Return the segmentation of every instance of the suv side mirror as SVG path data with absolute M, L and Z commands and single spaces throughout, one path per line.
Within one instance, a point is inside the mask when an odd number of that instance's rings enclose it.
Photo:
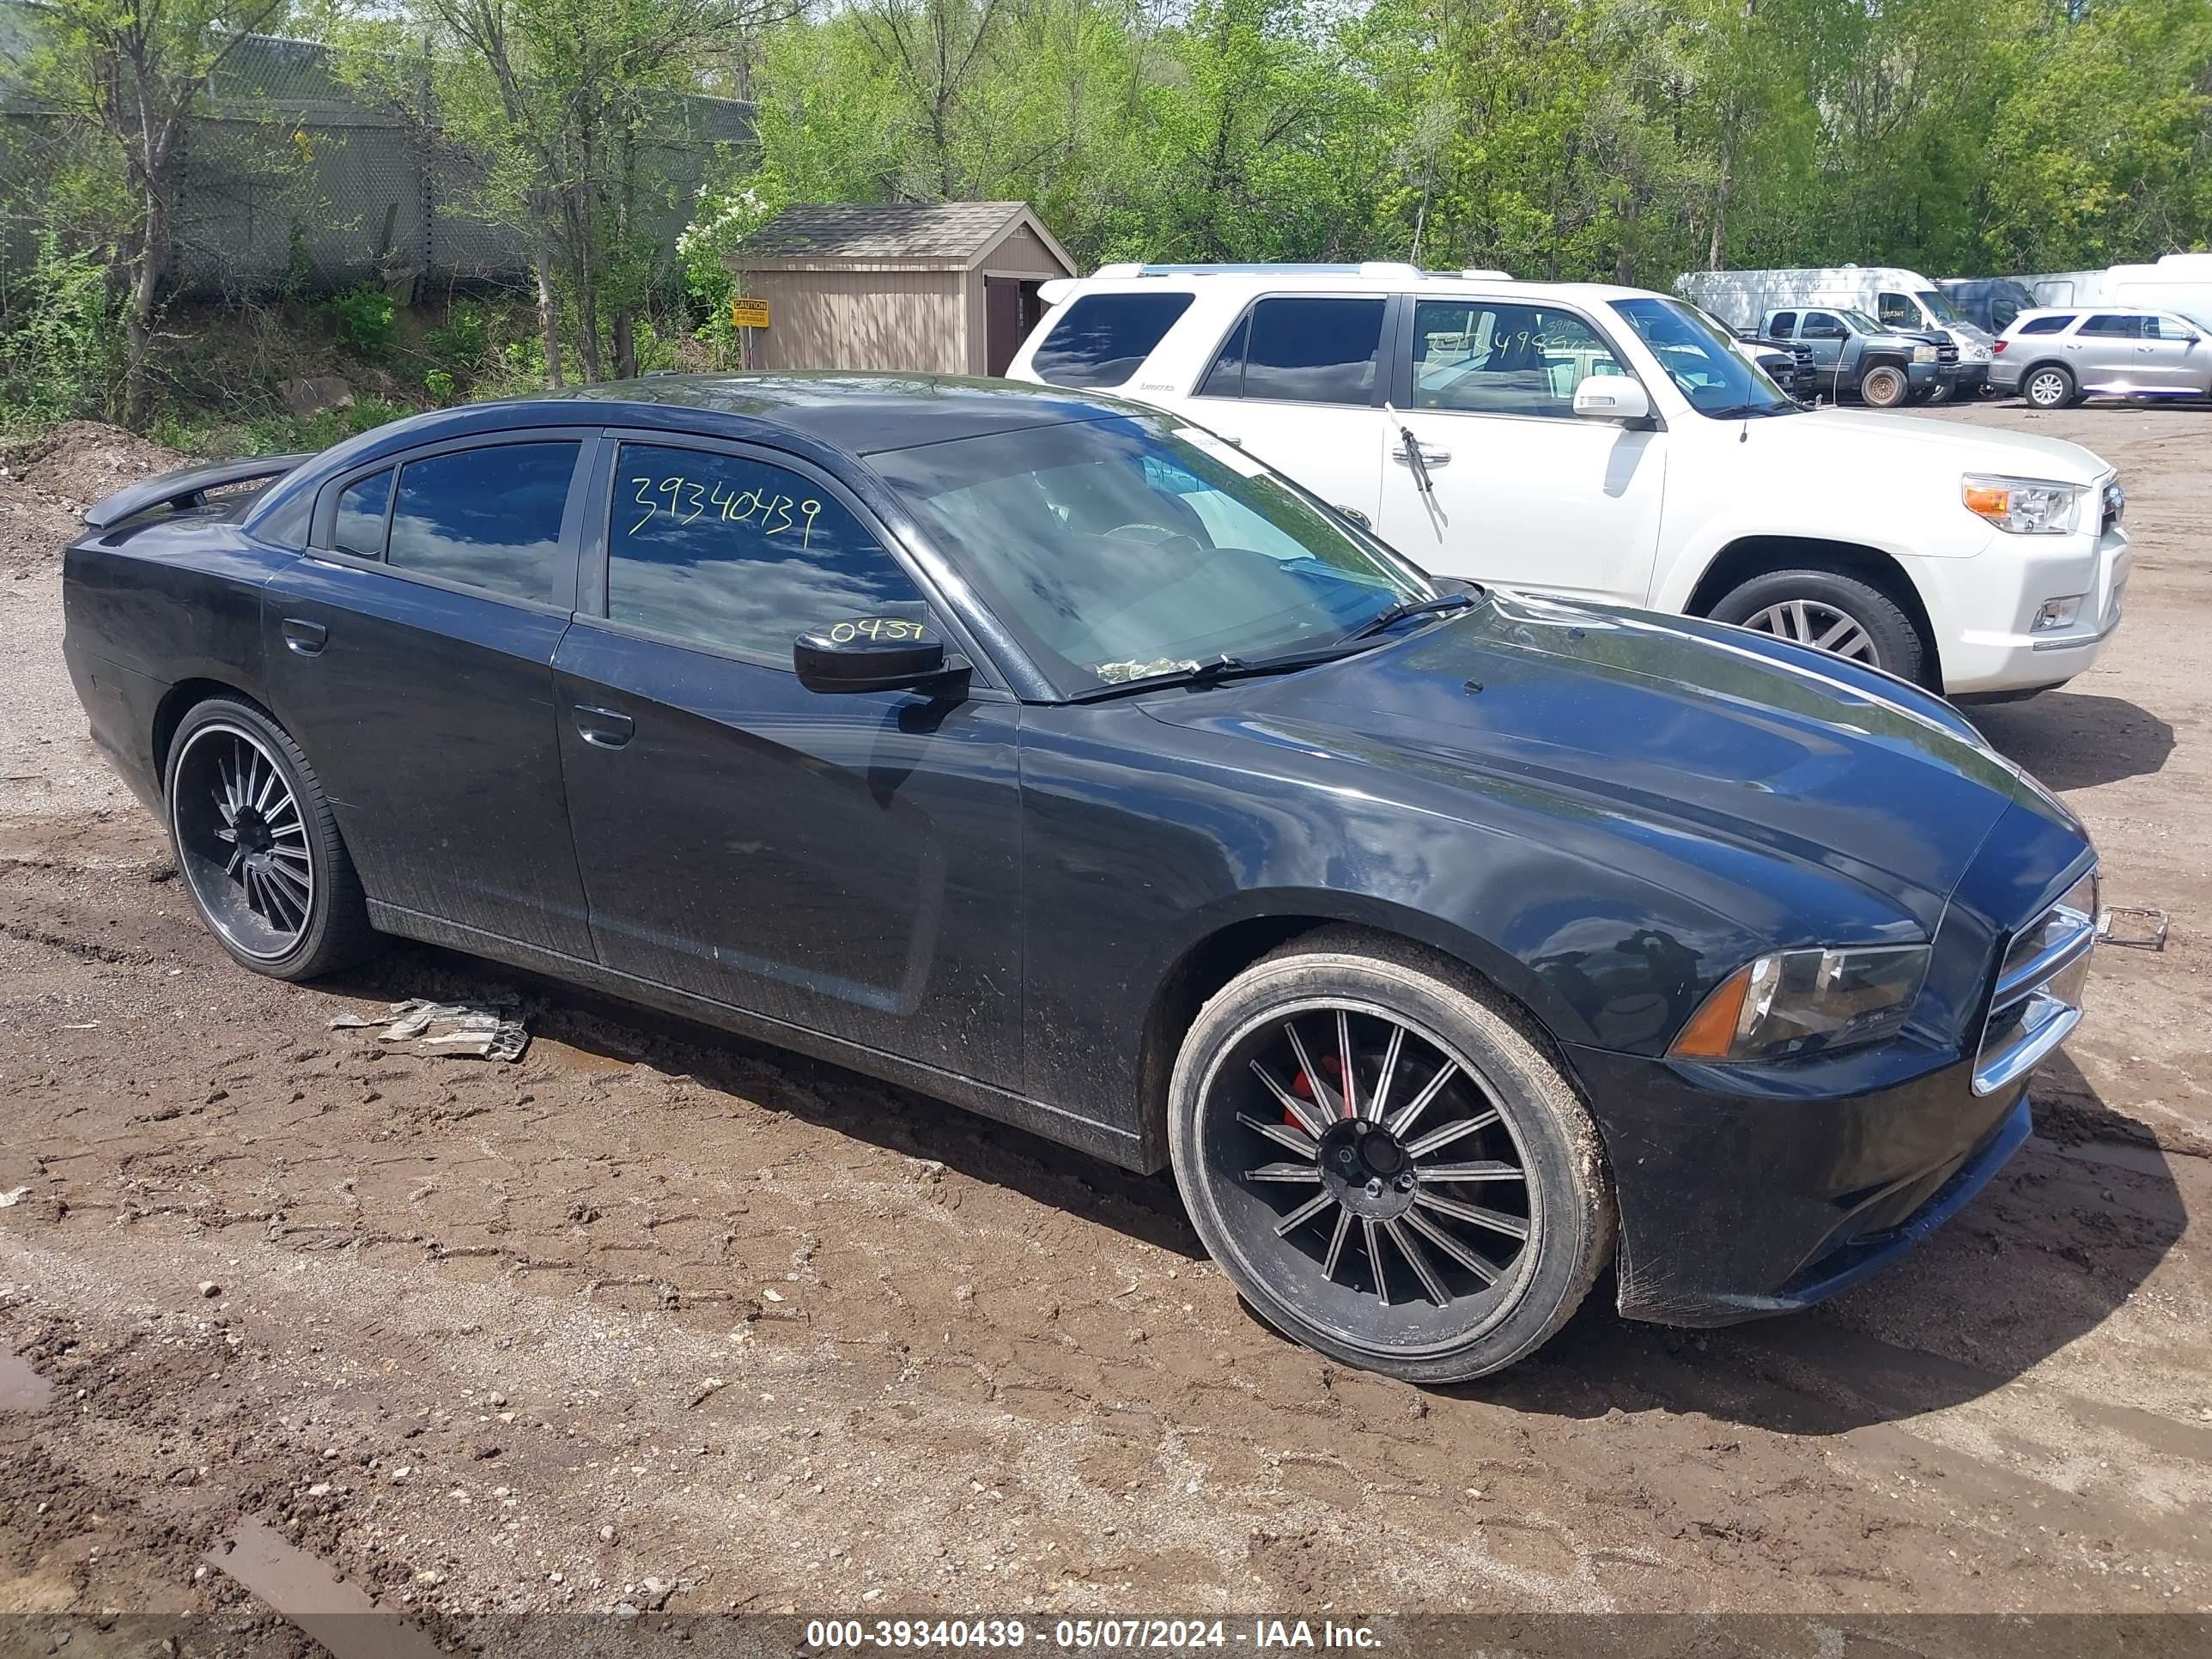
M 1574 388 L 1571 412 L 1578 418 L 1634 425 L 1650 421 L 1652 413 L 1648 392 L 1641 382 L 1629 375 L 1586 375 Z
M 799 636 L 793 646 L 793 665 L 801 684 L 812 692 L 829 694 L 889 690 L 948 689 L 969 672 L 965 659 L 949 655 L 942 641 L 933 637 L 927 623 L 903 617 L 850 617 Z

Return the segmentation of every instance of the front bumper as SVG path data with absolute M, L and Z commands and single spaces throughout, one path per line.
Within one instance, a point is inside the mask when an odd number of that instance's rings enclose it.
M 1984 1188 L 2028 1136 L 2031 1114 L 2023 1083 L 1984 1097 L 1973 1094 L 1970 1057 L 1860 1093 L 1792 1098 L 1784 1076 L 1731 1076 L 1729 1069 L 1591 1050 L 1569 1054 L 1588 1090 L 1613 1168 L 1620 1223 L 1617 1299 L 1623 1316 L 1677 1326 L 1711 1327 L 1800 1310 L 1885 1268 L 1948 1220 Z
M 1928 607 L 1938 645 L 1944 692 L 1954 698 L 2060 685 L 2088 669 L 2121 622 L 2131 561 L 2128 536 L 2118 524 L 2060 538 L 2013 537 L 1995 531 L 1983 551 L 1969 558 L 1911 559 L 1908 570 Z M 2062 629 L 2037 630 L 2033 620 L 2045 601 L 2077 596 L 2082 600 L 2075 623 Z

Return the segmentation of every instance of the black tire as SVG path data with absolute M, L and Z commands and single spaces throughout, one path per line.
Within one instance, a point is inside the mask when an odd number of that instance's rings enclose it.
M 1947 404 L 1952 400 L 1955 388 L 1952 384 L 1939 380 L 1929 388 L 1922 401 L 1929 406 L 1936 406 Z
M 1910 390 L 1909 376 L 1902 368 L 1891 364 L 1876 364 L 1863 375 L 1857 388 L 1859 398 L 1869 406 L 1881 409 L 1896 408 L 1906 403 Z
M 165 815 L 180 876 L 200 917 L 229 956 L 256 972 L 291 981 L 311 979 L 356 962 L 376 948 L 360 883 L 313 768 L 290 736 L 262 709 L 240 699 L 219 696 L 189 709 L 170 742 L 165 784 Z
M 1723 596 L 1708 613 L 1712 618 L 1849 654 L 1916 684 L 1927 684 L 1927 647 L 1911 617 L 1889 595 L 1857 577 L 1824 568 L 1790 568 L 1753 577 Z M 1856 624 L 1856 630 L 1826 645 L 1839 618 Z M 1850 649 L 1863 637 L 1865 649 Z
M 2078 385 L 2070 371 L 2061 364 L 2047 363 L 2036 365 L 2023 376 L 2021 385 L 2021 397 L 2030 407 L 2048 411 L 2066 409 L 2079 398 Z
M 1169 1127 L 1174 1171 L 1189 1214 L 1213 1258 L 1261 1317 L 1293 1340 L 1352 1365 L 1424 1384 L 1465 1381 L 1511 1364 L 1543 1344 L 1575 1311 L 1612 1255 L 1615 1222 L 1610 1179 L 1594 1123 L 1523 1014 L 1461 964 L 1402 940 L 1352 927 L 1328 927 L 1285 946 L 1247 969 L 1206 1003 L 1185 1036 L 1170 1085 Z M 1285 1098 L 1254 1075 L 1254 1065 L 1294 1092 L 1309 1075 L 1268 1069 L 1274 1049 L 1310 1055 L 1281 1034 L 1301 1024 L 1316 1041 L 1351 1052 L 1354 1113 L 1328 1092 L 1331 1054 L 1311 1062 L 1320 1079 L 1304 1097 L 1321 1135 L 1305 1134 Z M 1396 1162 L 1360 1164 L 1377 1147 Z M 1352 1164 L 1349 1187 L 1333 1159 Z

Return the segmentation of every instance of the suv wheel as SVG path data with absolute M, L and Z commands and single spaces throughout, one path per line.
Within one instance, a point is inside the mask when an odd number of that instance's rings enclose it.
M 374 942 L 360 884 L 313 769 L 290 737 L 262 711 L 240 701 L 221 698 L 201 702 L 186 714 L 171 744 L 166 791 L 168 825 L 177 864 L 197 911 L 227 952 L 247 968 L 281 979 L 306 981 L 367 955 Z
M 1887 593 L 1856 578 L 1831 570 L 1792 568 L 1754 577 L 1725 595 L 1708 613 L 1714 620 L 1741 625 L 1867 663 L 1917 684 L 1923 684 L 1926 649 L 1911 618 Z
M 1909 390 L 1909 380 L 1905 371 L 1897 366 L 1883 364 L 1869 370 L 1859 384 L 1859 397 L 1869 406 L 1885 409 L 1897 407 L 1905 401 Z
M 1349 1364 L 1421 1383 L 1454 1382 L 1495 1371 L 1536 1349 L 1574 1313 L 1611 1255 L 1614 1224 L 1610 1184 L 1594 1125 L 1565 1079 L 1510 1005 L 1458 964 L 1384 935 L 1329 927 L 1262 958 L 1208 1001 L 1183 1041 L 1170 1088 L 1170 1133 L 1176 1179 L 1195 1226 L 1214 1259 L 1261 1316 L 1295 1340 Z
M 2074 402 L 2076 396 L 2076 386 L 2071 373 L 2060 364 L 2039 365 L 2031 372 L 2022 384 L 2021 395 L 2025 402 L 2038 410 L 2062 410 Z

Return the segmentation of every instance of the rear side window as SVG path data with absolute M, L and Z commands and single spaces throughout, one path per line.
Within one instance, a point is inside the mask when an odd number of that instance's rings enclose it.
M 1796 313 L 1793 312 L 1782 312 L 1775 314 L 1771 323 L 1769 331 L 1771 337 L 1780 339 L 1789 339 L 1792 337 L 1795 331 Z
M 924 620 L 923 597 L 897 562 L 832 494 L 799 473 L 746 457 L 660 445 L 623 444 L 619 453 L 610 530 L 607 606 L 610 620 L 730 652 L 775 660 L 788 669 L 797 635 L 845 620 L 884 615 Z
M 1382 299 L 1281 298 L 1261 300 L 1234 331 L 1200 385 L 1200 395 L 1321 404 L 1364 405 L 1371 404 L 1378 381 L 1381 337 L 1387 302 Z
M 337 550 L 366 558 L 381 559 L 384 556 L 393 472 L 389 468 L 349 485 L 338 496 L 332 540 Z
M 2138 319 L 2130 316 L 2113 314 L 2092 315 L 2084 321 L 2077 332 L 2080 337 L 2135 337 L 2138 332 L 2137 325 Z
M 543 604 L 553 599 L 562 521 L 580 447 L 574 441 L 504 445 L 453 452 L 407 463 L 400 469 L 386 557 L 393 567 Z
M 1073 387 L 1118 386 L 1130 379 L 1194 300 L 1187 292 L 1163 292 L 1093 294 L 1078 298 L 1061 313 L 1031 358 L 1031 369 L 1045 382 Z
M 2021 325 L 2018 331 L 2021 336 L 2055 334 L 2062 331 L 2075 320 L 2072 314 L 2033 318 Z

